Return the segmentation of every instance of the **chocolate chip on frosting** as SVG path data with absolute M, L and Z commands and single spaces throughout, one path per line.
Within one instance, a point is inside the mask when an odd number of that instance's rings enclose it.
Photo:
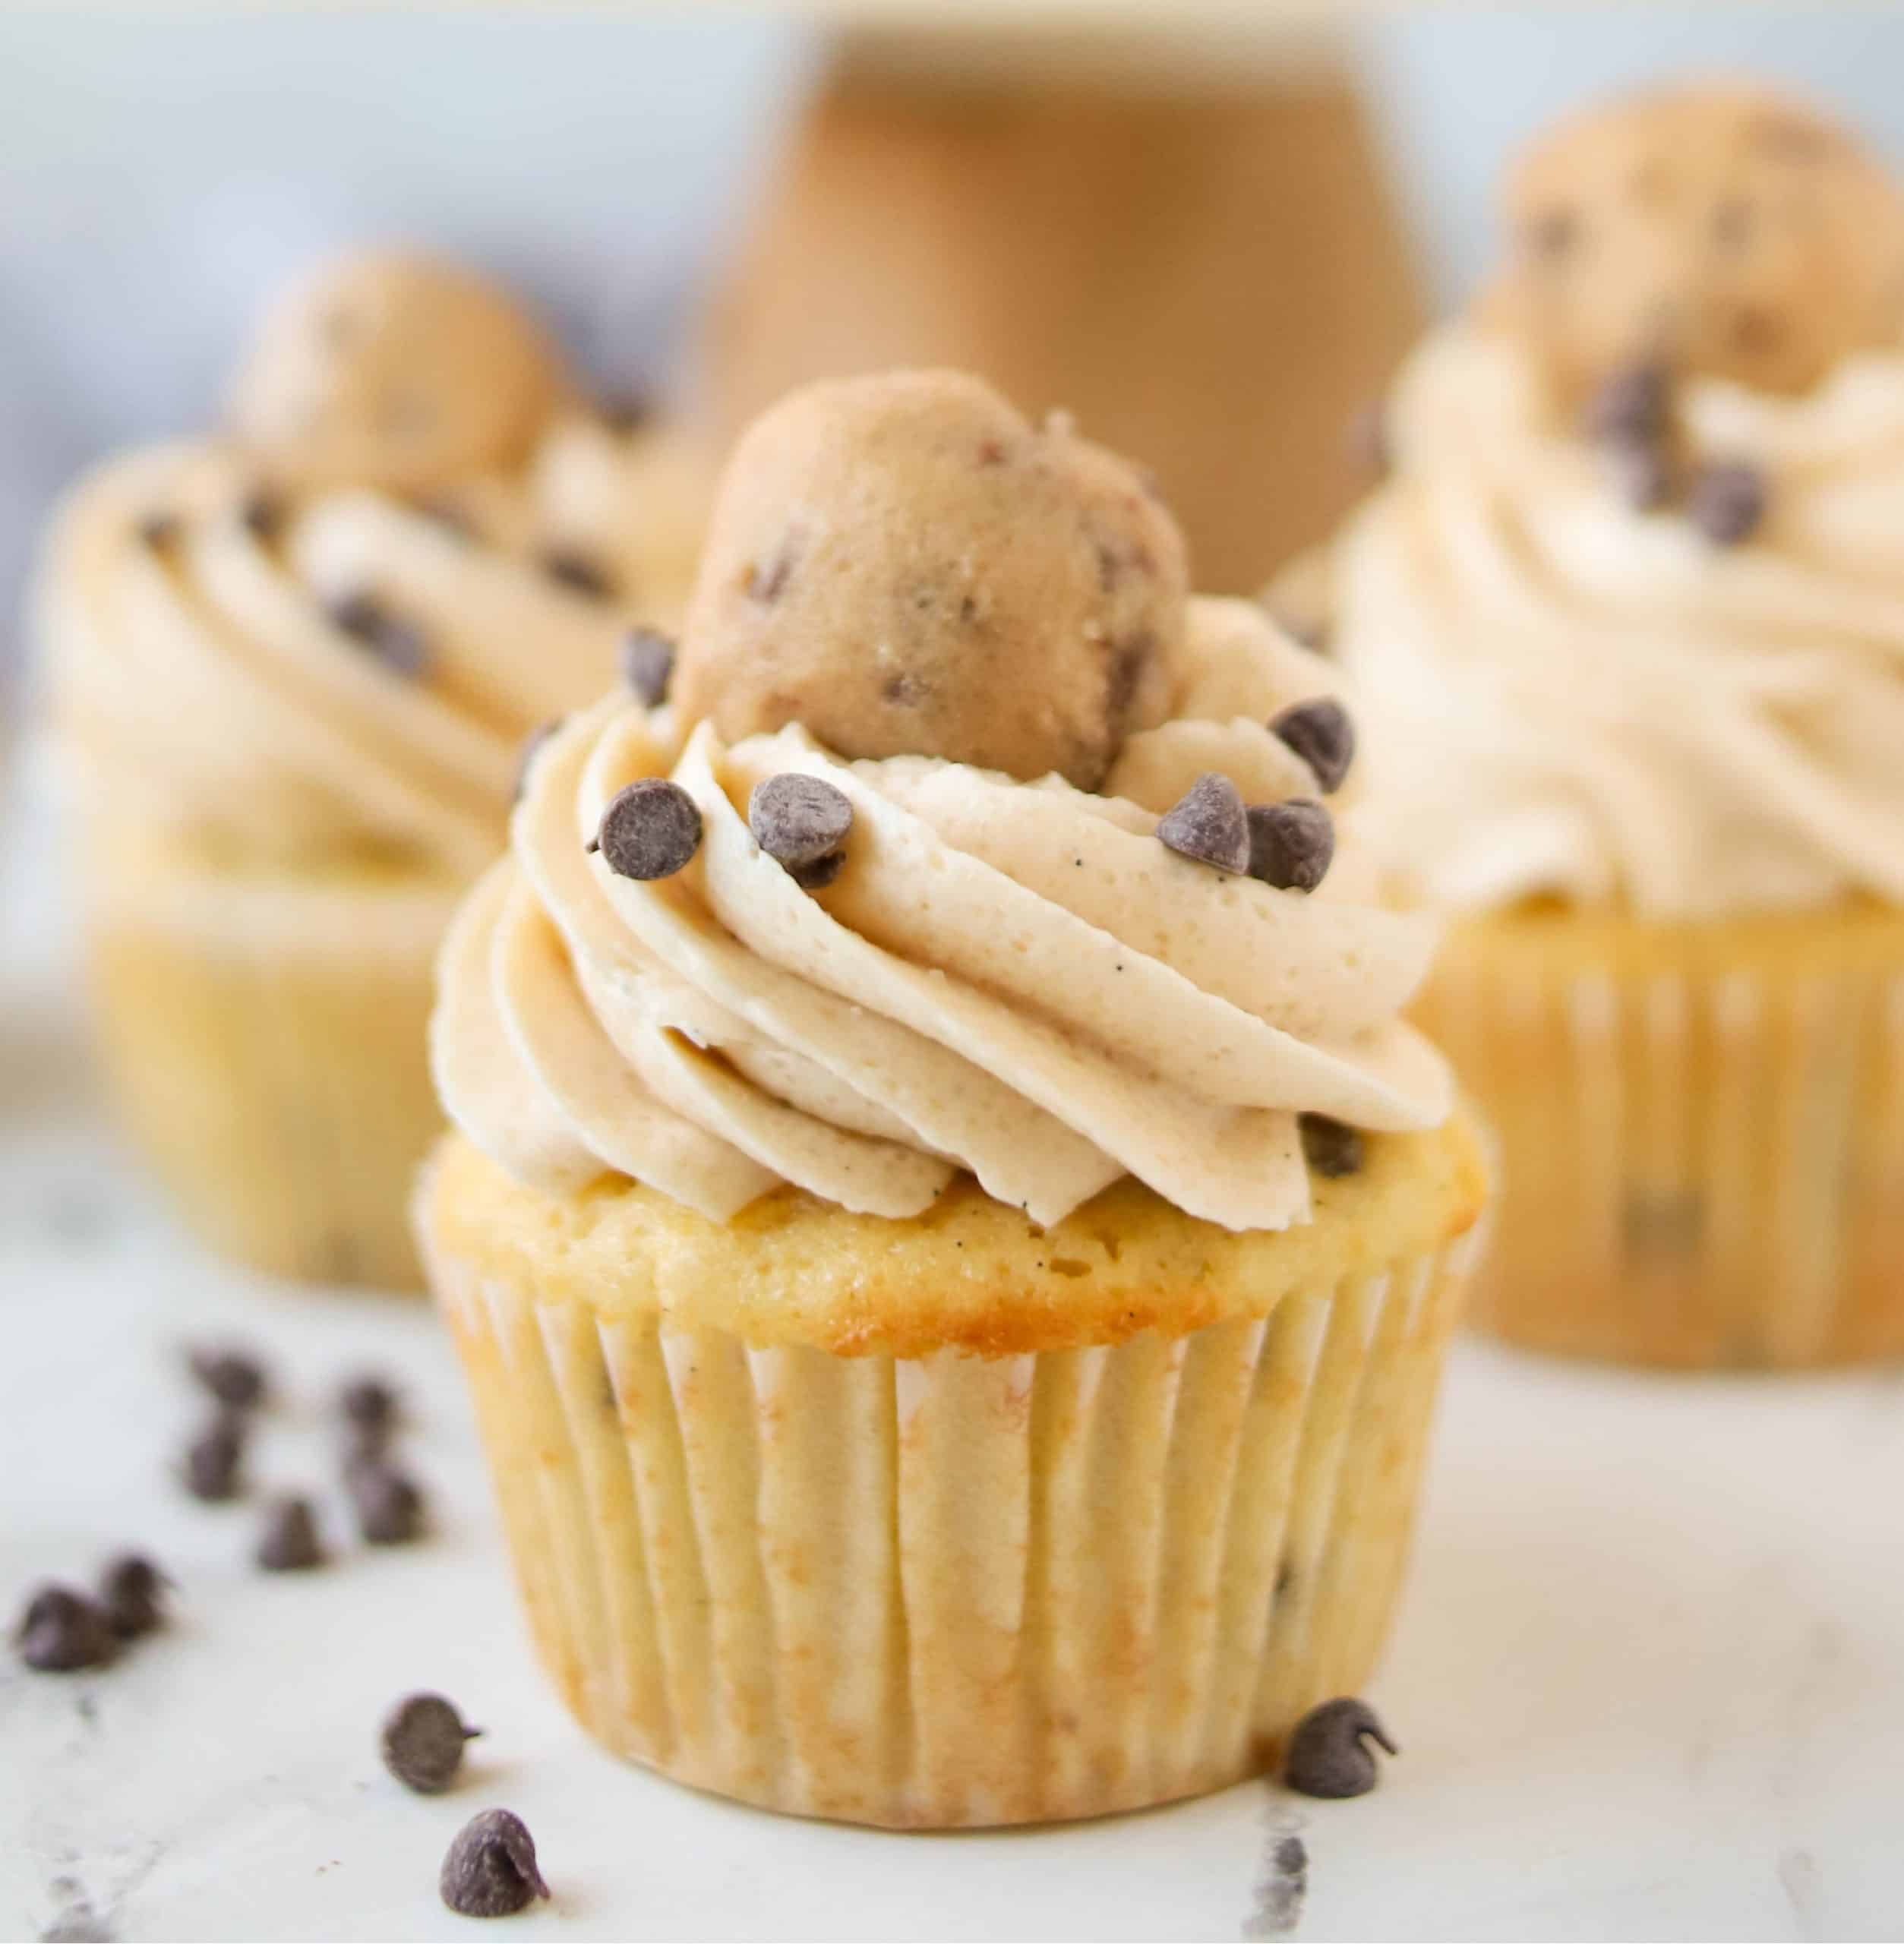
M 1354 1697 L 1339 1697 L 1314 1707 L 1300 1719 L 1290 1737 L 1284 1772 L 1285 1785 L 1296 1792 L 1318 1798 L 1341 1799 L 1358 1796 L 1373 1790 L 1378 1779 L 1378 1767 L 1367 1745 L 1372 1740 L 1391 1756 L 1400 1752 L 1368 1704 Z
M 1672 465 L 1664 443 L 1640 440 L 1609 441 L 1606 448 L 1606 462 L 1615 491 L 1623 502 L 1636 512 L 1653 512 L 1666 505 L 1672 497 L 1675 482 Z
M 1612 374 L 1588 399 L 1584 414 L 1584 428 L 1590 437 L 1609 443 L 1653 442 L 1662 438 L 1669 430 L 1671 415 L 1671 383 L 1669 371 L 1661 364 L 1648 361 L 1628 366 Z
M 1359 1130 L 1325 1115 L 1307 1112 L 1299 1116 L 1299 1131 L 1306 1160 L 1313 1172 L 1327 1179 L 1341 1179 L 1359 1172 L 1365 1163 L 1365 1144 Z
M 182 532 L 182 522 L 176 514 L 156 511 L 142 518 L 137 529 L 141 543 L 154 551 L 162 551 L 175 542 Z
M 1334 847 L 1334 822 L 1325 806 L 1311 799 L 1293 798 L 1278 803 L 1251 806 L 1247 811 L 1248 850 L 1246 868 L 1250 876 L 1274 888 L 1309 892 L 1321 882 L 1332 861 Z
M 1356 734 L 1352 718 L 1337 700 L 1325 698 L 1298 704 L 1281 712 L 1268 724 L 1271 731 L 1309 765 L 1324 794 L 1334 794 L 1347 777 L 1356 753 Z
M 1763 475 L 1756 468 L 1741 462 L 1717 462 L 1703 467 L 1694 475 L 1687 512 L 1694 526 L 1716 546 L 1729 547 L 1748 540 L 1760 525 L 1767 509 L 1767 494 Z
M 824 779 L 797 772 L 785 772 L 763 779 L 751 792 L 747 813 L 750 828 L 763 850 L 787 868 L 804 888 L 819 889 L 837 877 L 844 860 L 844 847 L 853 822 L 853 807 L 844 793 Z
M 30 1599 L 15 1632 L 20 1659 L 36 1671 L 71 1672 L 103 1665 L 112 1658 L 116 1645 L 106 1614 L 96 1603 L 68 1587 L 52 1584 L 41 1588 Z
M 286 510 L 283 502 L 275 494 L 261 488 L 248 497 L 239 511 L 242 524 L 258 541 L 267 544 L 274 540 L 283 529 Z
M 540 557 L 541 568 L 550 579 L 572 592 L 592 600 L 608 600 L 614 592 L 611 577 L 600 563 L 580 551 L 566 546 L 552 545 L 545 549 Z
M 397 674 L 413 680 L 427 673 L 431 658 L 428 639 L 415 625 L 393 614 L 374 593 L 362 590 L 341 595 L 330 604 L 327 611 L 334 626 L 375 654 L 376 658 Z
M 1176 854 L 1234 875 L 1242 875 L 1250 869 L 1252 848 L 1249 817 L 1235 784 L 1227 776 L 1205 772 L 1160 819 L 1155 830 L 1158 839 Z
M 668 778 L 646 778 L 626 787 L 612 798 L 603 812 L 595 840 L 590 846 L 617 875 L 639 881 L 652 881 L 671 876 L 686 866 L 698 850 L 703 831 L 700 811 L 687 792 Z
M 538 1898 L 547 1899 L 551 1893 L 539 1871 L 534 1841 L 520 1819 L 505 1810 L 491 1809 L 476 1816 L 456 1836 L 444 1859 L 440 1876 L 440 1892 L 445 1905 L 459 1914 L 485 1918 L 515 1914 Z
M 652 708 L 662 705 L 668 698 L 675 659 L 675 645 L 671 638 L 652 627 L 639 626 L 631 630 L 620 645 L 620 671 L 629 689 L 645 706 Z

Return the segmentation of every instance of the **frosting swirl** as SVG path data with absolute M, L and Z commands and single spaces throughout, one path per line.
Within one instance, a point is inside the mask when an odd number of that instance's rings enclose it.
M 1712 378 L 1688 377 L 1677 399 L 1682 437 L 1694 461 L 1748 464 L 1764 481 L 1768 512 L 1748 544 L 1716 548 L 1678 511 L 1637 512 L 1609 482 L 1604 455 L 1557 428 L 1514 343 L 1463 324 L 1434 335 L 1405 368 L 1388 415 L 1392 475 L 1344 531 L 1332 561 L 1336 649 L 1359 688 L 1374 785 L 1366 832 L 1412 892 L 1441 904 L 1487 907 L 1546 893 L 1674 917 L 1825 904 L 1858 894 L 1904 900 L 1904 565 L 1896 533 L 1904 494 L 1904 355 L 1858 354 L 1809 394 L 1776 396 Z
M 853 1210 L 900 1217 L 923 1211 L 962 1168 L 991 1195 L 1050 1224 L 1126 1172 L 1190 1213 L 1236 1230 L 1277 1229 L 1305 1218 L 1309 1193 L 1296 1116 L 1314 1111 L 1378 1130 L 1431 1127 L 1449 1111 L 1451 1081 L 1438 1054 L 1398 1017 L 1426 973 L 1432 921 L 1383 909 L 1350 835 L 1323 885 L 1308 897 L 1192 863 L 1155 841 L 1158 816 L 1202 769 L 1220 768 L 1255 799 L 1318 793 L 1309 765 L 1264 725 L 1277 711 L 1335 686 L 1328 666 L 1281 637 L 1249 603 L 1194 600 L 1176 667 L 1171 719 L 1129 738 L 1100 796 L 1049 777 L 1031 784 L 931 756 L 842 762 L 796 726 L 734 743 L 616 697 L 573 719 L 538 749 L 513 821 L 511 850 L 472 893 L 444 948 L 432 1055 L 444 1105 L 466 1136 L 521 1179 L 560 1192 L 617 1172 L 722 1221 L 781 1182 Z M 823 888 L 805 891 L 754 841 L 743 809 L 754 786 L 785 771 L 818 777 L 845 794 L 854 817 L 844 869 Z M 685 870 L 653 883 L 619 877 L 584 848 L 609 800 L 631 781 L 666 775 L 693 799 L 703 822 L 701 847 Z

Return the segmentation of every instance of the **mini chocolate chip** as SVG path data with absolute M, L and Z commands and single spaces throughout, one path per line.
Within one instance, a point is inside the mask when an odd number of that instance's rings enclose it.
M 188 1352 L 188 1365 L 193 1376 L 219 1403 L 242 1412 L 261 1404 L 267 1390 L 267 1379 L 261 1361 L 248 1353 L 231 1347 L 198 1346 Z
M 378 1457 L 360 1458 L 346 1467 L 346 1483 L 362 1538 L 370 1545 L 390 1545 L 411 1543 L 420 1535 L 423 1524 L 423 1499 L 418 1487 L 407 1476 Z
M 1585 431 L 1593 439 L 1616 442 L 1659 440 L 1668 430 L 1671 404 L 1671 375 L 1663 365 L 1651 362 L 1633 364 L 1613 373 L 1588 400 L 1585 412 Z
M 1247 812 L 1249 850 L 1247 868 L 1249 876 L 1272 887 L 1309 892 L 1321 882 L 1332 861 L 1334 846 L 1334 823 L 1325 806 L 1312 799 L 1293 798 L 1274 804 L 1250 806 Z
M 840 875 L 845 861 L 845 852 L 842 850 L 806 865 L 787 866 L 788 875 L 800 888 L 810 892 L 825 888 L 835 881 Z
M 822 778 L 798 772 L 785 772 L 763 779 L 751 791 L 747 813 L 750 828 L 763 850 L 791 871 L 807 871 L 840 855 L 854 821 L 851 803 L 841 791 Z M 807 888 L 819 888 L 809 880 Z
M 548 1898 L 550 1892 L 538 1870 L 534 1841 L 520 1819 L 506 1810 L 491 1809 L 474 1817 L 456 1836 L 445 1857 L 440 1876 L 440 1890 L 444 1904 L 457 1914 L 479 1917 L 504 1916 L 521 1911 L 535 1898 Z
M 1334 794 L 1346 778 L 1356 753 L 1356 735 L 1353 719 L 1338 701 L 1325 697 L 1294 705 L 1280 712 L 1268 724 L 1271 731 L 1308 764 L 1324 794 Z
M 310 1501 L 298 1496 L 288 1496 L 273 1501 L 267 1508 L 255 1554 L 256 1563 L 264 1570 L 274 1572 L 303 1570 L 319 1566 L 324 1556 Z
M 1237 876 L 1248 870 L 1252 854 L 1249 822 L 1239 794 L 1229 778 L 1215 772 L 1205 772 L 1160 820 L 1155 829 L 1157 838 L 1174 853 Z
M 1303 1716 L 1291 1734 L 1285 1766 L 1285 1785 L 1296 1792 L 1318 1798 L 1337 1799 L 1359 1796 L 1375 1788 L 1378 1778 L 1378 1765 L 1366 1744 L 1371 1740 L 1392 1756 L 1400 1752 L 1372 1709 L 1359 1699 L 1343 1696 L 1320 1704 Z
M 1690 491 L 1688 513 L 1694 526 L 1716 546 L 1729 547 L 1748 539 L 1760 526 L 1767 510 L 1767 493 L 1763 476 L 1754 467 L 1741 462 L 1717 462 L 1703 467 L 1696 473 Z
M 567 718 L 556 717 L 541 724 L 525 739 L 519 756 L 513 801 L 519 802 L 526 788 L 530 770 L 538 752 L 552 735 L 563 727 Z
M 1385 475 L 1391 467 L 1393 459 L 1385 409 L 1381 401 L 1373 401 L 1362 407 L 1351 418 L 1346 436 L 1350 460 L 1360 471 L 1378 476 Z
M 194 1497 L 207 1503 L 226 1502 L 238 1495 L 242 1488 L 242 1470 L 244 1453 L 244 1431 L 242 1420 L 228 1409 L 221 1411 L 186 1450 L 182 1475 L 186 1490 Z
M 1650 439 L 1626 438 L 1606 441 L 1606 459 L 1618 496 L 1635 512 L 1652 512 L 1666 504 L 1672 497 L 1675 484 L 1672 467 L 1663 443 Z
M 147 515 L 138 522 L 137 535 L 142 544 L 155 551 L 162 551 L 175 542 L 182 532 L 182 522 L 176 515 L 161 511 Z
M 144 1555 L 126 1553 L 112 1558 L 103 1570 L 100 1583 L 101 1603 L 111 1630 L 121 1639 L 132 1639 L 154 1630 L 163 1623 L 163 1594 L 169 1583 L 164 1573 Z
M 239 514 L 243 525 L 260 542 L 270 543 L 281 531 L 285 517 L 284 503 L 275 494 L 261 488 L 252 493 L 244 502 Z
M 1329 1179 L 1338 1179 L 1359 1172 L 1365 1163 L 1364 1141 L 1359 1131 L 1328 1116 L 1306 1112 L 1299 1116 L 1299 1132 L 1306 1163 L 1316 1173 Z
M 540 557 L 540 565 L 548 578 L 571 591 L 593 600 L 610 599 L 614 590 L 612 579 L 598 563 L 578 551 L 565 546 L 553 545 L 545 549 Z
M 393 614 L 376 595 L 365 590 L 342 595 L 330 603 L 327 611 L 336 627 L 373 652 L 379 659 L 399 674 L 414 680 L 426 674 L 431 658 L 427 637 L 416 625 Z
M 395 1706 L 383 1723 L 380 1736 L 381 1758 L 388 1772 L 415 1792 L 430 1795 L 444 1792 L 456 1778 L 463 1759 L 466 1741 L 480 1737 L 484 1731 L 466 1725 L 456 1707 L 444 1696 L 430 1692 L 410 1694 Z
M 671 686 L 676 652 L 674 641 L 661 632 L 649 627 L 635 627 L 624 638 L 620 649 L 620 668 L 624 680 L 636 697 L 649 708 L 658 707 L 666 701 Z
M 68 1587 L 49 1584 L 39 1589 L 30 1601 L 17 1627 L 15 1638 L 20 1657 L 27 1666 L 39 1671 L 68 1672 L 104 1665 L 117 1650 L 106 1614 L 95 1602 Z
M 611 799 L 604 810 L 593 847 L 615 874 L 639 881 L 651 881 L 670 876 L 685 867 L 698 850 L 703 831 L 700 812 L 687 793 L 668 778 L 645 778 L 626 787 Z

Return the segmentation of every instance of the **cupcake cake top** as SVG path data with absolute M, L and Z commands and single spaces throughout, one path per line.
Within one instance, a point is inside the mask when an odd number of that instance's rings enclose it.
M 1409 887 L 1438 903 L 1490 907 L 1546 895 L 1684 917 L 1826 904 L 1856 895 L 1904 898 L 1904 200 L 1853 141 L 1816 115 L 1763 92 L 1729 87 L 1676 89 L 1582 117 L 1535 150 L 1510 182 L 1511 261 L 1469 317 L 1432 335 L 1403 371 L 1384 415 L 1388 478 L 1344 532 L 1331 563 L 1334 648 L 1362 689 L 1378 784 L 1369 835 Z
M 684 461 L 650 480 L 656 434 L 608 422 L 583 409 L 538 329 L 500 295 L 463 273 L 415 258 L 379 253 L 330 265 L 270 308 L 235 387 L 225 433 L 111 459 L 75 487 L 52 530 L 38 592 L 62 727 L 93 785 L 156 824 L 238 860 L 389 857 L 469 876 L 493 855 L 511 803 L 523 736 L 536 723 L 599 692 L 632 624 L 674 618 L 686 595 L 680 529 L 706 504 Z M 642 518 L 646 485 L 664 489 L 660 517 Z
M 767 415 L 740 444 L 722 487 L 684 637 L 630 659 L 629 689 L 572 718 L 534 750 L 504 858 L 471 895 L 444 948 L 432 1049 L 444 1103 L 466 1136 L 522 1181 L 560 1192 L 620 1174 L 722 1221 L 782 1183 L 853 1210 L 901 1218 L 926 1211 L 961 1172 L 1044 1224 L 1129 1174 L 1186 1211 L 1236 1230 L 1284 1228 L 1309 1211 L 1302 1124 L 1410 1130 L 1439 1124 L 1451 1094 L 1443 1062 L 1399 1017 L 1426 973 L 1432 923 L 1383 909 L 1340 808 L 1355 797 L 1353 723 L 1333 672 L 1246 603 L 1186 598 L 1180 538 L 1134 469 L 1077 439 L 1061 419 L 1037 431 L 976 380 L 927 373 L 812 387 Z

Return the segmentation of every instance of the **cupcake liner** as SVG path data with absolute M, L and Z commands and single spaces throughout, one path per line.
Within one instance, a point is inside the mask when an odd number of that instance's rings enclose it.
M 582 1725 L 609 1747 L 686 1782 L 785 1811 L 895 1827 L 947 1827 L 1059 1819 L 1136 1807 L 1218 1787 L 1272 1765 L 1293 1723 L 1314 1703 L 1362 1685 L 1385 1638 L 1407 1551 L 1428 1423 L 1473 1238 L 1282 1302 L 1268 1318 L 1225 1321 L 1179 1336 L 987 1360 L 945 1352 L 922 1362 L 748 1346 L 728 1332 L 602 1317 L 577 1300 L 543 1301 L 431 1245 L 430 1277 L 467 1365 L 524 1602 L 540 1655 Z
M 1479 1325 L 1527 1346 L 1563 1353 L 1671 1366 L 1800 1367 L 1904 1353 L 1904 918 L 1870 910 L 1825 918 L 1702 926 L 1563 918 L 1476 922 L 1456 929 L 1419 1015 L 1501 1137 L 1506 1185 L 1470 1313 Z
M 301 884 L 290 879 L 260 882 L 151 857 L 99 859 L 89 901 L 90 966 L 104 1073 L 122 1119 L 199 1237 L 218 1252 L 264 1271 L 302 1280 L 409 1288 L 422 1280 L 406 1219 L 409 1182 L 441 1122 L 428 1071 L 425 1046 L 434 946 L 453 908 L 455 892 L 434 882 Z

